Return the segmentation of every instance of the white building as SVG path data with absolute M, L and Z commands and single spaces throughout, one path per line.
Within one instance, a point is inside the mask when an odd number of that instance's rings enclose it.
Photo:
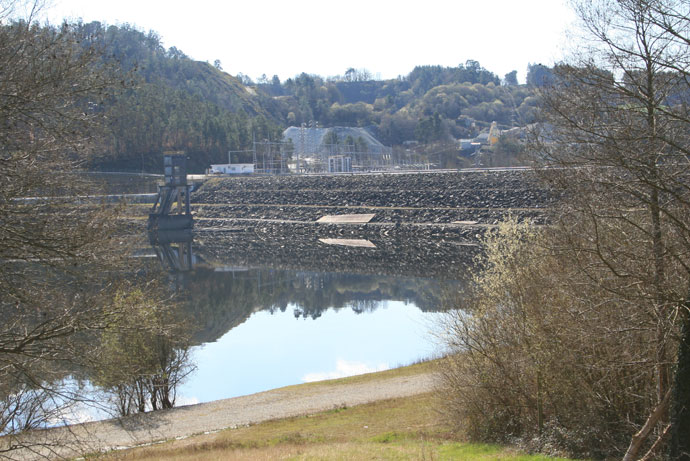
M 211 174 L 250 174 L 254 173 L 254 164 L 216 164 L 211 166 L 209 172 Z
M 352 172 L 351 157 L 347 156 L 328 156 L 328 173 L 335 173 Z

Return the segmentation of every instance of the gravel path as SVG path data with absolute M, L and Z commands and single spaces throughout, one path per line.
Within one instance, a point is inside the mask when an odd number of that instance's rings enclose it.
M 31 437 L 31 442 L 44 445 L 32 452 L 15 453 L 16 459 L 37 459 L 48 454 L 52 458 L 77 456 L 84 453 L 117 449 L 152 443 L 256 423 L 269 420 L 315 413 L 343 406 L 353 406 L 380 400 L 413 395 L 431 391 L 434 387 L 434 379 L 432 374 L 427 373 L 408 376 L 378 379 L 352 383 L 317 383 L 301 386 L 293 386 L 240 397 L 181 407 L 170 410 L 148 413 L 131 417 L 84 424 L 34 433 Z

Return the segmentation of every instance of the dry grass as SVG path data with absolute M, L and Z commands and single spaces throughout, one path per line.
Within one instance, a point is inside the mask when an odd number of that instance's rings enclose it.
M 440 425 L 433 409 L 433 397 L 430 393 L 413 397 L 388 400 L 350 408 L 339 408 L 315 415 L 284 419 L 163 444 L 111 454 L 108 458 L 135 460 L 173 460 L 268 459 L 355 459 L 370 458 L 372 454 L 377 459 L 420 459 L 426 440 L 442 441 L 448 438 L 450 434 L 444 426 Z
M 547 458 L 527 457 L 502 447 L 456 443 L 450 429 L 442 423 L 436 411 L 437 397 L 430 393 L 411 397 L 387 400 L 350 408 L 338 408 L 314 415 L 271 421 L 247 427 L 233 429 L 147 447 L 128 450 L 99 456 L 107 460 L 156 461 L 171 460 L 175 461 L 256 460 L 319 460 L 326 459 L 349 460 L 373 459 L 386 460 L 441 460 L 448 459 L 493 460 L 535 460 Z M 375 380 L 375 376 L 362 376 L 355 379 Z M 408 373 L 411 371 L 402 369 L 391 373 Z M 415 365 L 417 370 L 426 369 L 426 365 Z

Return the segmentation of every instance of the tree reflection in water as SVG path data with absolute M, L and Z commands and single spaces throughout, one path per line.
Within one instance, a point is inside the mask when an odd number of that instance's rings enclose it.
M 185 312 L 197 322 L 193 341 L 199 344 L 214 341 L 258 311 L 283 312 L 291 305 L 297 318 L 319 318 L 325 310 L 349 308 L 358 313 L 374 311 L 383 300 L 410 302 L 426 313 L 444 310 L 445 299 L 454 298 L 464 282 L 466 269 L 477 253 L 476 248 L 443 241 L 388 240 L 375 242 L 376 248 L 352 248 L 326 245 L 315 239 L 311 241 L 293 241 L 288 245 L 281 239 L 256 238 L 254 234 L 245 233 L 235 234 L 206 232 L 197 237 L 193 245 L 194 268 L 184 274 L 183 288 L 180 293 L 185 299 Z

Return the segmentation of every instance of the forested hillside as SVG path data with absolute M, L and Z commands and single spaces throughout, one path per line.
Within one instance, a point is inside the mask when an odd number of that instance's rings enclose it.
M 204 62 L 193 61 L 176 48 L 165 49 L 154 32 L 146 34 L 128 26 L 106 26 L 97 22 L 79 25 L 85 43 L 100 46 L 106 59 L 116 60 L 132 80 L 125 91 L 112 97 L 104 109 L 108 114 L 108 133 L 104 141 L 104 155 L 97 155 L 94 161 L 94 168 L 125 171 L 159 171 L 163 151 L 185 151 L 190 159 L 189 168 L 200 173 L 211 163 L 227 162 L 227 151 L 250 149 L 253 135 L 257 139 L 279 139 L 282 125 L 261 104 L 261 98 L 235 78 Z
M 514 73 L 507 74 L 504 80 L 484 68 L 476 61 L 471 60 L 454 68 L 438 66 L 419 66 L 406 76 L 391 80 L 372 80 L 368 71 L 349 69 L 344 76 L 325 78 L 304 73 L 281 84 L 277 76 L 270 80 L 263 77 L 255 86 L 259 92 L 272 96 L 276 99 L 282 120 L 289 125 L 297 125 L 315 120 L 322 126 L 376 126 L 379 139 L 386 145 L 399 145 L 406 141 L 425 143 L 475 136 L 494 121 L 505 126 L 521 126 L 531 122 L 537 101 L 531 86 L 517 84 Z M 543 66 L 530 66 L 530 77 Z
M 341 76 L 327 78 L 303 73 L 282 83 L 276 76 L 269 80 L 264 76 L 255 84 L 244 77 L 244 82 L 254 86 L 259 94 L 273 97 L 275 104 L 272 111 L 284 124 L 294 126 L 315 121 L 322 127 L 343 126 L 368 127 L 384 145 L 395 147 L 393 151 L 400 159 L 413 153 L 413 161 L 430 162 L 442 167 L 466 166 L 474 163 L 459 149 L 458 140 L 476 137 L 496 121 L 500 129 L 526 126 L 534 120 L 538 100 L 534 88 L 545 81 L 551 70 L 541 65 L 529 65 L 528 85 L 518 85 L 515 70 L 502 79 L 480 65 L 477 61 L 470 60 L 456 67 L 419 66 L 406 76 L 390 80 L 372 80 L 369 71 L 349 69 Z M 520 163 L 521 143 L 513 137 L 505 136 L 487 152 L 488 156 L 482 160 L 484 165 L 511 164 Z M 414 148 L 395 148 L 404 144 Z
M 115 59 L 133 81 L 125 91 L 111 98 L 104 110 L 108 112 L 108 133 L 104 138 L 103 153 L 96 156 L 92 167 L 99 169 L 130 171 L 159 171 L 163 151 L 185 151 L 190 159 L 190 171 L 201 172 L 211 163 L 227 162 L 227 151 L 251 151 L 253 141 L 279 141 L 284 128 L 314 121 L 322 127 L 343 126 L 368 127 L 383 144 L 394 147 L 415 142 L 415 152 L 430 156 L 435 153 L 443 166 L 456 166 L 459 157 L 458 139 L 475 137 L 495 121 L 503 129 L 531 123 L 538 101 L 533 87 L 547 76 L 550 70 L 540 65 L 529 66 L 528 85 L 518 85 L 513 71 L 501 79 L 472 59 L 456 67 L 418 66 L 408 75 L 389 80 L 373 80 L 369 71 L 349 69 L 341 76 L 325 78 L 304 73 L 283 82 L 275 75 L 271 80 L 264 76 L 256 82 L 240 74 L 236 77 L 223 72 L 220 66 L 192 60 L 176 47 L 166 49 L 155 32 L 145 33 L 127 25 L 113 26 L 93 22 L 77 25 L 86 43 L 99 45 L 107 59 Z M 515 157 L 521 150 L 514 140 L 506 139 L 495 148 L 505 157 Z M 247 152 L 234 156 L 234 161 L 251 161 L 251 154 Z

